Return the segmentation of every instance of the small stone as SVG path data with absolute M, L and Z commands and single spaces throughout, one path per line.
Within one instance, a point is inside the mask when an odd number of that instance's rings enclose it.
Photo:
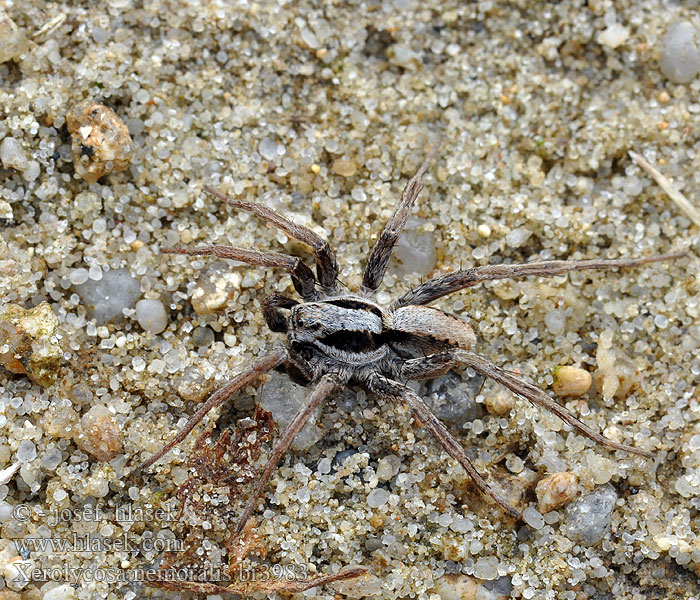
M 545 522 L 543 517 L 541 513 L 532 507 L 528 507 L 522 513 L 524 522 L 534 529 L 538 530 L 544 527 Z
M 598 367 L 592 376 L 594 386 L 598 392 L 602 393 L 605 398 L 625 399 L 630 393 L 640 385 L 641 377 L 636 364 L 620 348 L 608 346 L 601 339 L 596 352 L 596 358 Z
M 680 84 L 692 81 L 700 71 L 700 53 L 698 33 L 693 24 L 688 21 L 680 21 L 673 24 L 663 38 L 660 65 L 660 69 L 663 75 L 672 82 Z
M 579 540 L 588 546 L 593 546 L 600 542 L 609 532 L 613 510 L 617 499 L 617 495 L 613 487 L 609 484 L 598 488 L 592 492 L 572 502 L 567 508 L 566 526 L 568 536 L 575 540 Z
M 98 281 L 87 279 L 84 284 L 75 285 L 75 289 L 81 299 L 88 309 L 90 318 L 95 319 L 98 325 L 102 325 L 113 319 L 121 317 L 125 308 L 132 308 L 141 293 L 139 282 L 132 277 L 128 269 L 116 269 L 103 272 L 102 278 Z
M 17 452 L 17 460 L 23 463 L 30 461 L 36 458 L 37 453 L 35 444 L 30 440 L 24 440 L 21 441 L 18 447 Z
M 365 573 L 357 577 L 334 582 L 330 585 L 337 593 L 344 597 L 351 598 L 366 598 L 380 594 L 382 590 L 382 582 L 377 576 L 370 573 Z
M 123 443 L 123 433 L 111 412 L 105 405 L 95 405 L 82 417 L 73 437 L 76 444 L 84 451 L 92 455 L 100 461 L 108 461 L 115 457 L 121 451 Z
M 545 324 L 550 333 L 554 335 L 558 335 L 564 332 L 566 327 L 566 314 L 561 310 L 555 309 L 546 313 L 544 319 Z
M 487 582 L 480 581 L 480 580 L 465 574 L 460 573 L 456 574 L 449 574 L 439 577 L 436 582 L 436 591 L 439 596 L 440 600 L 507 600 L 511 595 L 512 585 L 508 577 L 504 577 Z
M 23 172 L 28 166 L 28 158 L 26 153 L 20 142 L 16 139 L 12 137 L 5 137 L 0 145 L 0 160 L 5 168 L 8 169 L 12 168 Z
M 613 48 L 617 48 L 626 42 L 630 35 L 630 29 L 624 26 L 616 23 L 607 27 L 606 29 L 599 33 L 597 40 L 599 44 Z
M 20 594 L 14 591 L 8 589 L 0 590 L 0 600 L 21 600 Z
M 258 150 L 263 158 L 267 160 L 275 160 L 278 156 L 278 145 L 275 141 L 268 137 L 266 137 L 261 140 L 258 147 Z
M 76 597 L 75 590 L 70 584 L 62 584 L 51 589 L 44 593 L 42 600 L 75 600 Z
M 474 576 L 483 580 L 492 580 L 498 578 L 498 572 L 499 560 L 497 556 L 490 556 L 486 557 L 479 557 L 474 564 Z
M 484 399 L 484 404 L 487 410 L 490 414 L 501 415 L 508 415 L 515 404 L 513 394 L 501 389 L 496 390 L 486 395 Z
M 522 228 L 516 228 L 509 231 L 505 238 L 506 245 L 510 248 L 517 248 L 523 245 L 529 238 L 532 234 L 532 232 L 526 228 L 520 227 Z
M 62 338 L 59 321 L 49 304 L 44 302 L 34 308 L 27 310 L 16 304 L 7 304 L 0 312 L 0 363 L 12 373 L 25 374 L 42 386 L 48 386 L 54 381 L 56 373 L 63 359 Z
M 535 492 L 538 500 L 538 510 L 542 514 L 552 511 L 570 502 L 577 494 L 579 489 L 577 476 L 569 472 L 559 472 L 547 476 L 540 480 L 537 484 Z
M 173 383 L 173 389 L 183 400 L 195 402 L 199 402 L 208 396 L 215 386 L 215 382 L 213 378 L 207 378 L 201 369 L 194 365 L 187 368 L 182 376 L 176 378 Z
M 32 558 L 24 559 L 20 556 L 10 546 L 6 546 L 0 553 L 0 574 L 4 579 L 6 586 L 14 591 L 18 591 L 27 586 L 30 581 L 31 573 L 35 567 L 35 562 Z
M 242 280 L 240 274 L 231 270 L 231 266 L 223 262 L 216 262 L 209 265 L 199 276 L 192 294 L 191 303 L 196 313 L 202 315 L 213 313 L 225 307 L 228 303 L 240 290 Z
M 560 397 L 571 396 L 580 396 L 588 392 L 592 384 L 592 378 L 589 372 L 581 368 L 570 366 L 559 366 L 554 369 L 554 382 L 552 386 L 555 393 Z
M 301 407 L 306 401 L 309 392 L 306 388 L 291 381 L 287 375 L 280 373 L 274 372 L 270 374 L 262 389 L 260 405 L 265 410 L 271 413 L 276 424 L 281 431 L 290 423 Z M 317 420 L 320 414 L 320 407 L 312 415 L 307 423 L 291 444 L 292 449 L 298 451 L 306 450 L 321 439 L 322 433 L 317 424 Z
M 410 274 L 429 275 L 435 267 L 437 258 L 435 240 L 433 232 L 421 230 L 419 222 L 412 218 L 408 218 L 403 233 L 394 249 L 394 253 L 389 266 L 389 272 L 401 279 Z
M 386 504 L 389 498 L 390 493 L 386 489 L 382 488 L 374 488 L 367 496 L 367 504 L 372 508 L 378 508 Z
M 449 372 L 444 375 L 428 381 L 427 385 L 428 393 L 425 398 L 426 403 L 435 415 L 445 423 L 459 427 L 466 423 L 482 417 L 484 413 L 483 407 L 474 401 L 484 381 L 484 376 L 478 375 L 464 382 L 461 376 L 453 372 Z
M 191 336 L 193 344 L 198 347 L 208 347 L 214 342 L 215 338 L 214 332 L 208 327 L 204 326 L 200 326 L 195 328 L 192 332 Z
M 12 59 L 17 58 L 28 49 L 28 43 L 25 35 L 9 17 L 3 8 L 0 8 L 0 63 L 6 62 Z
M 136 314 L 136 318 L 140 326 L 146 331 L 154 334 L 158 334 L 164 331 L 168 324 L 168 317 L 164 306 L 162 302 L 158 300 L 143 299 L 137 302 L 135 306 Z
M 350 160 L 342 159 L 337 159 L 332 163 L 332 168 L 333 172 L 341 176 L 346 177 L 350 177 L 354 175 L 357 170 L 357 166 L 354 161 Z
M 480 224 L 477 229 L 477 233 L 484 239 L 489 238 L 492 232 L 491 227 L 485 224 Z
M 122 171 L 127 168 L 134 154 L 135 149 L 127 128 L 121 119 L 109 107 L 89 101 L 78 105 L 66 115 L 67 128 L 72 137 L 72 148 L 75 167 L 76 171 L 81 178 L 90 183 L 94 183 L 105 174 Z

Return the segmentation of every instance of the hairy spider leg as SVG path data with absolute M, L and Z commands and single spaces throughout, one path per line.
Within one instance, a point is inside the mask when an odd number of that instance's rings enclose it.
M 230 259 L 249 264 L 261 266 L 282 268 L 290 272 L 294 286 L 297 291 L 304 300 L 309 301 L 317 299 L 316 282 L 313 272 L 300 258 L 288 255 L 271 252 L 262 252 L 223 245 L 212 245 L 190 248 L 165 248 L 160 251 L 167 254 L 198 255 L 213 255 L 221 258 Z
M 227 196 L 221 192 L 209 186 L 204 186 L 204 191 L 216 197 L 234 207 L 251 212 L 285 232 L 289 236 L 312 247 L 315 256 L 318 281 L 326 294 L 334 294 L 337 290 L 337 277 L 339 270 L 335 254 L 329 243 L 307 227 L 295 223 L 263 204 L 238 200 Z
M 409 387 L 378 374 L 375 374 L 368 379 L 367 384 L 368 389 L 380 396 L 392 401 L 401 401 L 406 403 L 411 409 L 416 417 L 435 437 L 447 452 L 451 456 L 462 466 L 481 492 L 491 498 L 510 515 L 516 518 L 521 518 L 520 513 L 492 489 L 468 458 L 463 447 L 452 435 L 445 426 L 430 410 L 421 398 Z
M 261 496 L 280 460 L 298 434 L 316 409 L 320 406 L 342 387 L 348 380 L 331 373 L 323 376 L 319 380 L 306 402 L 297 413 L 293 419 L 281 434 L 274 446 L 267 463 L 250 495 L 247 505 L 234 530 L 234 535 L 240 534 L 243 530 L 247 521 L 255 509 L 258 500 Z
M 493 364 L 476 354 L 460 349 L 450 351 L 439 353 L 423 358 L 406 361 L 401 371 L 402 376 L 411 379 L 431 378 L 445 372 L 451 368 L 459 366 L 466 366 L 502 385 L 518 396 L 543 407 L 553 413 L 566 423 L 570 425 L 584 435 L 599 444 L 617 450 L 621 450 L 653 459 L 653 453 L 613 441 L 594 431 L 576 417 L 564 407 L 554 401 L 541 389 L 516 377 L 511 373 Z
M 378 288 L 382 281 L 395 246 L 398 242 L 412 206 L 422 189 L 422 178 L 437 152 L 440 142 L 439 140 L 430 150 L 414 176 L 408 182 L 402 194 L 400 201 L 391 218 L 385 227 L 372 250 L 365 269 L 361 286 L 362 291 L 372 295 Z
M 189 420 L 175 438 L 140 466 L 139 470 L 147 469 L 176 445 L 186 438 L 193 428 L 214 408 L 226 402 L 229 398 L 256 378 L 284 363 L 289 357 L 287 349 L 277 349 L 262 356 L 255 360 L 253 364 L 236 376 L 227 384 L 220 388 L 212 394 Z
M 483 281 L 533 276 L 553 277 L 573 271 L 609 269 L 619 267 L 634 267 L 649 263 L 673 260 L 687 255 L 682 252 L 648 257 L 634 258 L 579 260 L 568 261 L 564 260 L 544 261 L 532 263 L 489 265 L 459 270 L 433 278 L 401 296 L 391 306 L 392 311 L 406 305 L 425 305 L 439 298 L 465 288 L 473 286 Z

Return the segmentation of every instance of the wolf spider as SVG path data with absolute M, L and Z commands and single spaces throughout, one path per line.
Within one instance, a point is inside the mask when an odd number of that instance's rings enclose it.
M 483 281 L 531 276 L 551 277 L 578 270 L 630 267 L 678 258 L 683 253 L 641 258 L 598 260 L 557 260 L 519 264 L 500 264 L 461 269 L 433 278 L 405 293 L 386 308 L 379 305 L 374 298 L 412 206 L 422 188 L 422 178 L 437 151 L 436 144 L 405 188 L 395 211 L 370 253 L 359 292 L 351 293 L 339 290 L 337 259 L 328 242 L 308 228 L 295 223 L 262 204 L 233 199 L 207 186 L 204 191 L 237 208 L 249 211 L 314 249 L 316 274 L 300 258 L 284 254 L 257 251 L 221 245 L 163 249 L 166 254 L 209 255 L 260 266 L 287 269 L 301 301 L 275 293 L 262 301 L 265 320 L 272 331 L 287 334 L 287 347 L 268 352 L 210 396 L 174 439 L 141 466 L 146 469 L 182 440 L 205 415 L 261 375 L 280 366 L 314 386 L 306 402 L 279 437 L 239 519 L 234 534 L 241 533 L 280 460 L 315 409 L 348 384 L 355 383 L 390 401 L 407 403 L 420 424 L 428 428 L 448 453 L 463 467 L 480 491 L 517 519 L 521 514 L 493 490 L 468 458 L 462 446 L 405 381 L 434 378 L 456 367 L 468 367 L 508 388 L 511 392 L 551 411 L 575 429 L 601 445 L 651 458 L 651 452 L 612 441 L 587 426 L 537 387 L 474 354 L 475 336 L 473 329 L 460 318 L 428 306 L 432 301 Z

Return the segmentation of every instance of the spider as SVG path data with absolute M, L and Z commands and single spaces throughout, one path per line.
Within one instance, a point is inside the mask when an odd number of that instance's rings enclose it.
M 519 264 L 498 264 L 456 270 L 429 280 L 404 294 L 387 307 L 379 305 L 374 299 L 410 211 L 422 188 L 422 179 L 437 152 L 437 143 L 405 187 L 397 208 L 372 249 L 364 273 L 360 290 L 356 293 L 341 291 L 338 286 L 338 263 L 329 243 L 307 227 L 298 225 L 263 204 L 233 199 L 208 186 L 203 190 L 234 207 L 251 212 L 314 250 L 316 273 L 298 257 L 220 245 L 162 249 L 166 254 L 209 255 L 260 266 L 287 269 L 301 301 L 275 293 L 262 301 L 265 320 L 271 331 L 286 334 L 287 345 L 261 356 L 228 383 L 213 393 L 171 442 L 140 466 L 148 468 L 189 434 L 211 409 L 222 404 L 260 375 L 284 365 L 289 373 L 314 387 L 304 405 L 280 435 L 238 521 L 234 534 L 241 534 L 282 457 L 314 411 L 346 385 L 356 384 L 389 401 L 407 403 L 420 425 L 425 426 L 449 454 L 463 467 L 479 490 L 516 519 L 522 515 L 492 489 L 467 456 L 463 447 L 405 381 L 434 378 L 456 367 L 468 367 L 504 386 L 516 395 L 545 408 L 598 444 L 650 458 L 653 453 L 610 440 L 596 432 L 538 388 L 474 353 L 475 335 L 471 326 L 460 318 L 427 305 L 439 298 L 484 281 L 532 276 L 554 277 L 572 271 L 635 266 L 678 258 L 684 253 L 637 258 L 598 260 L 557 260 Z

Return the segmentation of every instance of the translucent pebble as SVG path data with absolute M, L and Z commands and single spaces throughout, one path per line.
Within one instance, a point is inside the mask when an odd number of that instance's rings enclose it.
M 436 251 L 434 234 L 428 231 L 422 232 L 418 229 L 419 224 L 416 220 L 408 218 L 403 234 L 395 247 L 394 254 L 389 268 L 391 273 L 402 278 L 409 274 L 415 273 L 426 276 L 436 267 Z
M 525 523 L 534 529 L 538 530 L 544 527 L 545 522 L 542 514 L 535 509 L 536 508 L 528 507 L 522 512 L 523 519 Z
M 308 503 L 308 502 L 310 498 L 310 494 L 309 489 L 305 486 L 304 486 L 297 491 L 296 495 L 298 500 L 303 503 Z
M 273 372 L 269 376 L 262 390 L 260 404 L 262 408 L 270 412 L 279 428 L 284 429 L 293 419 L 302 405 L 306 402 L 308 392 L 306 388 L 291 381 L 288 376 L 280 373 Z M 291 448 L 297 451 L 303 451 L 320 440 L 323 434 L 317 425 L 317 420 L 320 413 L 320 407 L 314 413 L 304 427 L 291 444 Z
M 205 326 L 201 327 L 196 327 L 192 332 L 192 342 L 195 346 L 200 347 L 206 347 L 210 346 L 213 342 L 215 338 L 213 331 L 209 328 Z
M 557 335 L 563 333 L 565 328 L 566 320 L 564 312 L 560 310 L 556 309 L 547 313 L 544 318 L 545 324 L 550 333 Z
M 331 470 L 331 459 L 325 457 L 318 461 L 317 468 L 317 472 L 320 474 L 329 474 Z
M 102 279 L 103 273 L 101 267 L 98 265 L 93 265 L 89 267 L 88 273 L 89 279 L 94 281 L 98 281 Z
M 609 26 L 599 34 L 597 39 L 600 44 L 607 46 L 611 48 L 616 48 L 625 43 L 629 37 L 630 33 L 629 28 L 617 23 Z
M 0 500 L 0 523 L 5 523 L 9 521 L 13 517 L 14 513 L 14 506 L 3 500 Z
M 390 493 L 386 489 L 380 488 L 376 488 L 370 492 L 367 497 L 367 504 L 372 508 L 378 508 L 384 505 L 388 501 Z
M 42 466 L 49 470 L 55 470 L 62 461 L 62 455 L 61 451 L 56 448 L 53 448 L 46 451 L 42 457 Z
M 30 182 L 35 181 L 39 177 L 40 173 L 40 164 L 35 160 L 28 161 L 27 167 L 23 173 L 23 177 L 25 181 Z
M 88 279 L 88 270 L 84 268 L 79 268 L 72 271 L 69 276 L 70 282 L 74 285 L 79 285 L 85 283 Z
M 498 578 L 498 571 L 499 561 L 496 556 L 490 556 L 488 557 L 479 557 L 474 564 L 474 576 L 480 579 L 491 580 Z
M 506 236 L 505 241 L 507 246 L 511 248 L 517 248 L 524 244 L 527 239 L 533 234 L 528 229 L 524 228 L 517 228 L 510 231 Z
M 132 359 L 132 366 L 134 370 L 134 371 L 139 372 L 143 371 L 145 368 L 146 364 L 145 360 L 141 357 L 137 356 Z
M 277 156 L 277 143 L 269 137 L 266 137 L 261 140 L 258 147 L 258 150 L 263 158 L 267 160 L 274 160 Z
M 32 460 L 36 457 L 37 453 L 35 444 L 30 440 L 22 440 L 19 445 L 17 451 L 17 459 L 21 462 L 27 462 Z
M 13 21 L 8 17 L 3 8 L 0 7 L 0 63 L 6 62 L 12 59 L 17 58 L 28 49 L 28 45 L 26 37 Z
M 27 155 L 19 141 L 12 137 L 5 137 L 0 145 L 0 160 L 5 168 L 13 168 L 20 171 L 24 171 L 28 165 Z
M 592 492 L 570 503 L 567 507 L 566 526 L 569 537 L 575 540 L 579 540 L 587 546 L 594 546 L 608 534 L 613 510 L 617 499 L 617 495 L 614 488 L 610 484 L 597 488 Z
M 104 272 L 102 278 L 98 281 L 87 280 L 88 272 L 84 268 L 86 281 L 81 284 L 76 284 L 76 291 L 89 310 L 90 318 L 94 318 L 99 326 L 112 319 L 121 315 L 124 308 L 132 308 L 141 294 L 139 282 L 133 278 L 127 269 L 117 269 Z
M 92 228 L 94 232 L 100 234 L 100 233 L 104 233 L 106 230 L 106 220 L 102 218 L 97 218 L 93 223 L 93 224 Z
M 136 318 L 140 326 L 146 331 L 154 334 L 158 334 L 165 330 L 168 324 L 167 314 L 164 306 L 162 302 L 158 300 L 151 300 L 145 299 L 137 302 L 135 307 L 136 313 Z
M 700 70 L 700 51 L 698 41 L 698 32 L 690 21 L 681 21 L 673 24 L 669 29 L 662 41 L 662 49 L 660 63 L 660 68 L 663 75 L 673 83 L 687 83 L 694 79 Z

